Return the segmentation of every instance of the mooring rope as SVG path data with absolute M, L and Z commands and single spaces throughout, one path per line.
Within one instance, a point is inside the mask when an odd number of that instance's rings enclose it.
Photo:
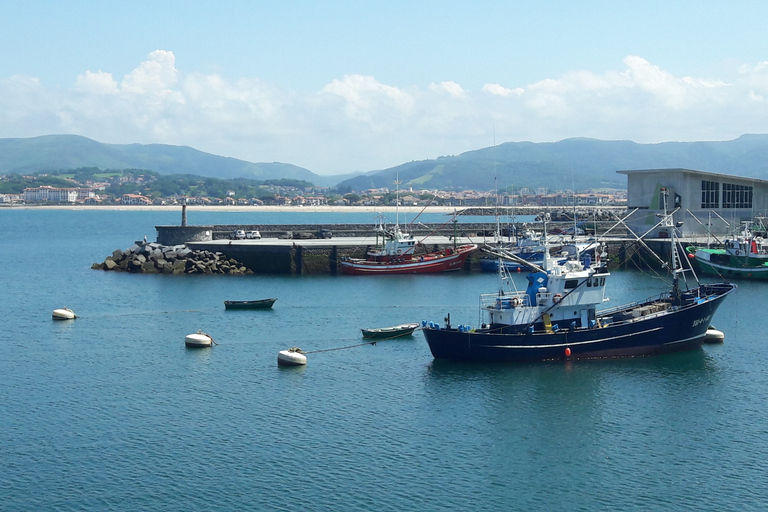
M 403 334 L 398 334 L 390 337 L 373 339 L 365 342 L 356 344 L 333 348 L 308 351 L 305 351 L 297 347 L 293 347 L 289 350 L 297 352 L 304 354 L 309 354 L 327 352 L 347 349 L 354 348 L 367 345 L 375 345 L 379 342 L 384 341 L 388 341 L 412 334 L 413 333 L 405 333 Z M 421 326 L 418 328 L 413 331 L 421 330 Z

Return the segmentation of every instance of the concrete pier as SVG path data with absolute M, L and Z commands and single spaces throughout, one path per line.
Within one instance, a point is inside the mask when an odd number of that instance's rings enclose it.
M 375 226 L 370 224 L 346 224 L 342 225 L 223 225 L 195 226 L 156 226 L 158 234 L 157 242 L 166 245 L 185 244 L 192 249 L 219 252 L 244 264 L 255 273 L 266 274 L 335 274 L 339 272 L 338 261 L 344 257 L 364 257 L 368 250 L 381 244 L 381 237 L 374 236 Z M 410 226 L 409 231 L 419 241 L 426 252 L 441 250 L 454 244 L 460 245 L 474 243 L 480 245 L 493 243 L 494 228 L 486 223 L 463 223 L 456 226 L 457 235 L 454 241 L 452 224 Z M 660 267 L 658 260 L 633 239 L 626 237 L 603 238 L 608 250 L 611 268 Z M 669 240 L 655 239 L 644 241 L 664 261 L 669 261 Z M 262 239 L 232 240 L 228 237 L 236 229 L 261 231 Z M 479 271 L 482 253 L 478 252 L 470 256 L 465 266 L 465 271 Z M 330 229 L 334 236 L 329 239 L 313 238 L 320 229 Z M 698 243 L 703 244 L 702 240 L 684 240 L 682 245 Z M 564 236 L 563 243 L 568 243 L 568 237 Z M 558 227 L 554 222 L 550 227 Z
M 256 273 L 281 274 L 338 274 L 338 261 L 343 257 L 364 257 L 368 250 L 377 246 L 381 239 L 370 237 L 335 237 L 331 239 L 295 239 L 263 238 L 259 240 L 235 240 L 223 239 L 188 242 L 187 246 L 196 250 L 205 250 L 222 253 L 241 262 Z M 434 236 L 418 239 L 425 251 L 430 252 L 454 245 L 454 241 L 445 236 Z M 459 237 L 455 240 L 457 245 L 476 243 L 473 238 Z

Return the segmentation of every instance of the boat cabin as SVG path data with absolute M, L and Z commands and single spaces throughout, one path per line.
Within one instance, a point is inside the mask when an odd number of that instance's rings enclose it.
M 536 330 L 543 329 L 556 331 L 560 329 L 573 329 L 583 327 L 594 327 L 596 320 L 596 308 L 605 301 L 606 279 L 610 274 L 603 269 L 592 268 L 589 260 L 584 264 L 573 258 L 561 264 L 557 264 L 547 272 L 536 272 L 527 276 L 528 284 L 526 291 L 507 294 L 489 294 L 481 295 L 481 308 L 486 312 L 489 326 L 499 328 L 504 332 L 521 332 L 532 327 Z

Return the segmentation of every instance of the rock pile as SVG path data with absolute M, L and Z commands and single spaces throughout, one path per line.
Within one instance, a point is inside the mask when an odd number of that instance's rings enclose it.
M 578 208 L 576 211 L 576 220 L 603 221 L 617 220 L 616 214 L 613 210 L 605 209 L 600 209 L 594 208 L 590 209 Z M 564 209 L 549 212 L 549 220 L 555 222 L 573 222 L 574 217 L 574 213 L 573 209 Z M 543 220 L 541 215 L 537 215 L 535 221 L 540 222 Z
M 122 271 L 136 273 L 189 274 L 252 274 L 253 272 L 241 263 L 218 252 L 200 251 L 191 250 L 184 245 L 165 246 L 157 243 L 137 242 L 125 251 L 117 249 L 101 263 L 94 263 L 90 268 L 98 270 Z

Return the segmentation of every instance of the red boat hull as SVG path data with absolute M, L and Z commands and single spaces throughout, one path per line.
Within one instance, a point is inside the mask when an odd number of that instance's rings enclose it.
M 385 261 L 370 259 L 345 259 L 340 262 L 342 272 L 351 275 L 402 274 L 436 273 L 450 271 L 454 271 L 462 269 L 467 259 L 472 252 L 477 249 L 476 245 L 459 246 L 455 251 L 450 249 L 444 252 L 432 253 L 423 255 Z

